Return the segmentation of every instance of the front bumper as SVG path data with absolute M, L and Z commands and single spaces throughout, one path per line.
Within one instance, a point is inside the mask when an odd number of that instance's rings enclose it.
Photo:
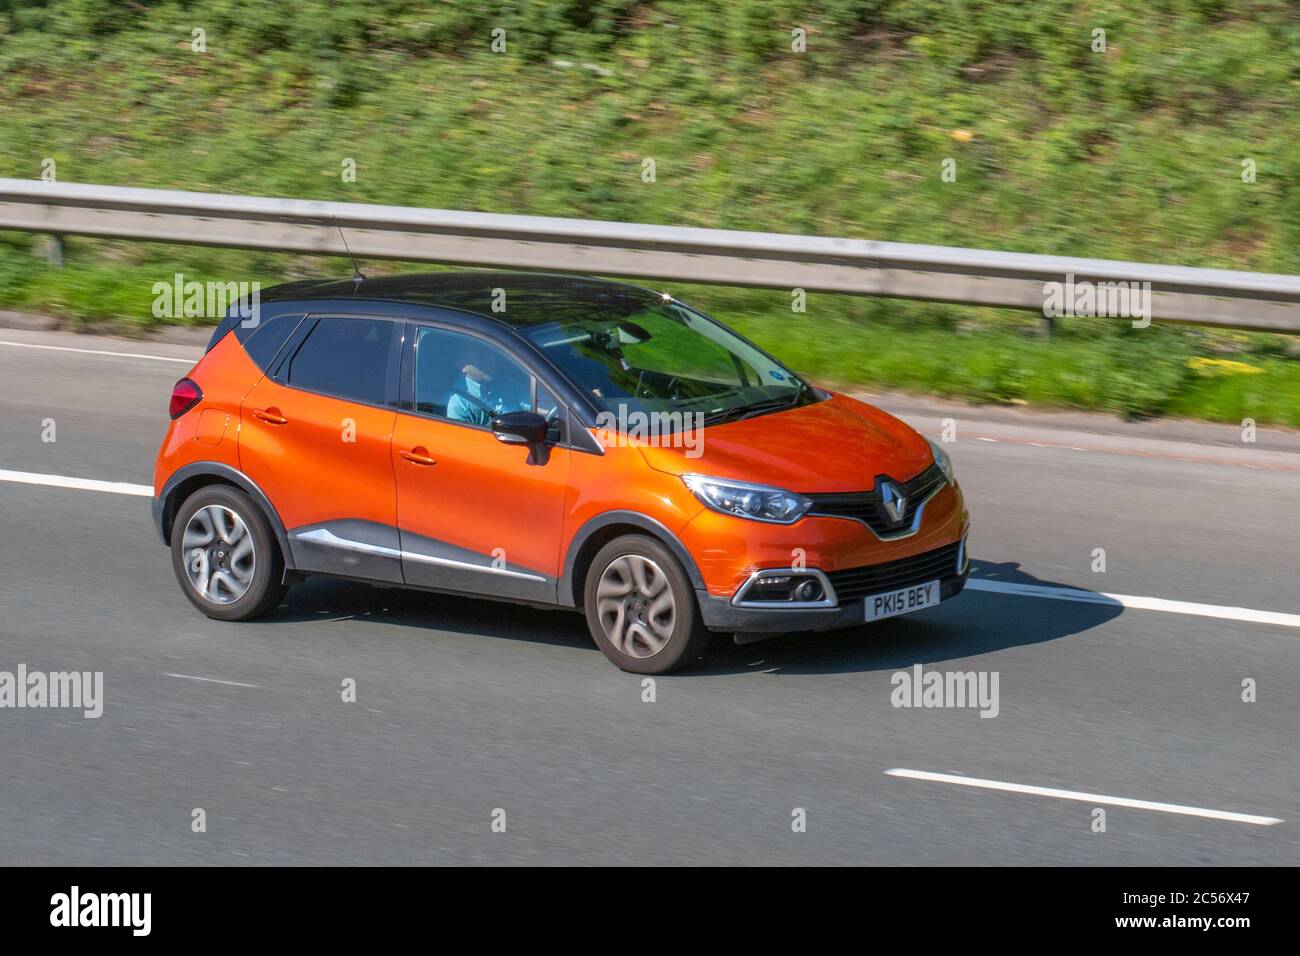
M 871 595 L 842 602 L 834 607 L 811 608 L 735 606 L 730 598 L 713 596 L 702 590 L 696 590 L 704 623 L 710 630 L 726 632 L 774 634 L 830 630 L 866 624 L 865 602 Z M 940 578 L 940 600 L 945 601 L 961 592 L 968 576 L 968 569 L 959 574 L 956 573 Z

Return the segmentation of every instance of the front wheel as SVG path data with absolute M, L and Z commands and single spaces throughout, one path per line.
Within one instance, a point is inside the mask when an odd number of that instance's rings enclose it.
M 608 542 L 593 558 L 584 586 L 584 611 L 592 637 L 605 656 L 624 671 L 643 674 L 664 674 L 701 657 L 709 641 L 709 633 L 702 621 L 694 592 L 678 560 L 659 542 L 643 535 L 627 535 Z
M 188 600 L 209 618 L 239 622 L 261 616 L 279 604 L 287 589 L 282 583 L 284 564 L 276 541 L 262 510 L 243 492 L 227 485 L 212 485 L 195 492 L 179 508 L 171 532 L 172 564 L 179 583 Z

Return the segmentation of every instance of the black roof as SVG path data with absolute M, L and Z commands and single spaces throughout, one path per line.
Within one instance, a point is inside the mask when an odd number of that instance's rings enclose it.
M 429 307 L 455 308 L 516 326 L 612 313 L 622 315 L 637 311 L 660 298 L 656 292 L 621 283 L 588 277 L 553 274 L 475 271 L 369 277 L 358 283 L 351 278 L 300 281 L 282 284 L 260 292 L 262 303 L 317 300 L 394 301 Z M 500 301 L 496 289 L 504 292 L 504 311 L 493 311 L 494 302 Z

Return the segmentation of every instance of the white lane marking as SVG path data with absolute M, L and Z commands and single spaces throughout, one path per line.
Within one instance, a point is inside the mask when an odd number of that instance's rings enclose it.
M 209 678 L 166 672 L 165 676 L 195 681 L 247 688 L 258 689 L 260 685 Z
M 1169 600 L 1159 598 L 998 581 L 971 577 L 965 586 L 971 589 L 1029 597 L 1124 606 L 1133 609 L 1148 610 L 1300 628 L 1300 614 L 1279 612 Z M 152 486 L 43 474 L 0 470 L 0 480 L 21 483 L 149 497 L 153 496 Z M 411 555 L 415 558 L 431 560 L 421 555 Z
M 153 496 L 152 486 L 118 482 L 113 482 L 56 475 L 0 470 L 0 481 L 39 485 L 149 497 Z
M 884 772 L 890 776 L 971 787 L 1120 807 L 1147 810 L 1264 826 L 1275 825 L 1284 821 L 1278 818 L 1180 805 L 1076 791 L 1019 784 L 940 773 L 894 768 Z
M 49 345 L 19 342 L 7 340 L 0 340 L 0 346 L 4 346 L 88 354 L 124 358 L 128 358 L 194 365 L 197 359 L 181 358 L 126 352 Z
M 1300 628 L 1300 614 L 1296 614 L 1171 600 L 1152 597 L 1100 592 L 1078 589 L 1024 584 L 971 577 L 966 584 L 966 588 L 1028 597 L 1121 606 L 1132 609 L 1159 611 L 1205 617 Z
M 1266 462 L 1252 463 L 1202 455 L 1182 454 L 1160 451 L 1150 451 L 1133 448 L 1105 447 L 1083 447 L 1054 442 L 1044 442 L 1009 436 L 998 438 L 975 435 L 969 437 L 976 441 L 997 443 L 1001 442 L 1019 446 L 1044 448 L 1061 450 L 1065 449 L 1091 453 L 1109 454 L 1157 460 L 1199 464 L 1208 464 L 1292 473 L 1300 473 L 1300 466 L 1291 464 Z

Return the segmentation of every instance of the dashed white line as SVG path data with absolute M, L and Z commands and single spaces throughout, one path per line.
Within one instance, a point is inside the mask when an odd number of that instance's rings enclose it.
M 260 685 L 232 681 L 166 672 L 164 676 L 167 676 L 199 682 L 211 683 L 245 688 L 258 689 Z
M 932 772 L 895 768 L 884 771 L 889 776 L 932 782 L 947 783 L 961 786 L 1083 802 L 1094 804 L 1147 810 L 1264 826 L 1269 826 L 1284 822 L 1279 818 L 1233 812 L 1069 790 L 1012 783 Z
M 19 342 L 7 340 L 0 340 L 0 346 L 46 350 L 145 360 L 193 365 L 198 359 L 162 356 L 139 353 L 92 349 Z
M 112 493 L 118 494 L 149 497 L 153 497 L 153 487 L 146 485 L 96 480 L 65 476 L 4 470 L 0 470 L 0 481 Z
M 1091 591 L 1082 589 L 1025 584 L 971 577 L 965 585 L 969 589 L 1036 598 L 1122 606 L 1131 609 L 1159 611 L 1187 615 L 1300 628 L 1300 614 L 1289 613 L 1170 600 L 1153 597 Z

